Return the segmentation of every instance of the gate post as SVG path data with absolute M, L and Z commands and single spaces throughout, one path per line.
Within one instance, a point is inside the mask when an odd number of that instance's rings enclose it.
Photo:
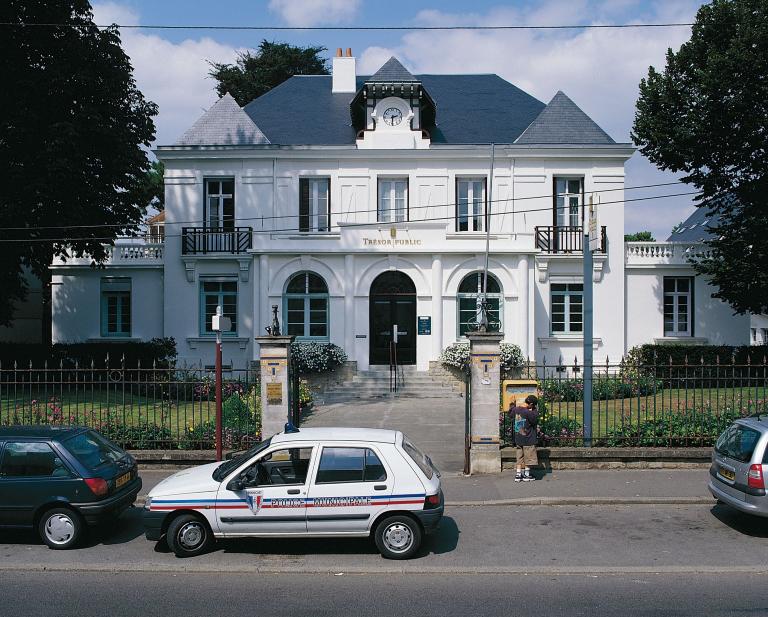
M 466 336 L 470 342 L 470 381 L 471 395 L 470 406 L 471 414 L 469 464 L 469 474 L 499 473 L 501 469 L 501 461 L 499 427 L 500 397 L 500 343 L 504 336 L 501 332 L 468 332 Z
M 289 404 L 290 349 L 295 336 L 263 336 L 255 337 L 255 341 L 260 345 L 261 404 L 262 408 L 261 431 L 263 440 L 283 430 L 285 424 L 291 419 Z

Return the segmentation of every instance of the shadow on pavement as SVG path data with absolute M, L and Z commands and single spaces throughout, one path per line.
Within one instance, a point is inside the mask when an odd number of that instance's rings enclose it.
M 743 513 L 723 504 L 718 504 L 711 507 L 710 511 L 714 517 L 734 530 L 744 535 L 757 538 L 768 538 L 768 519 Z

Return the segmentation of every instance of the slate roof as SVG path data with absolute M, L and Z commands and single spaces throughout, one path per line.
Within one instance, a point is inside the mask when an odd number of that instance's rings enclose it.
M 520 144 L 612 144 L 617 143 L 570 99 L 562 91 L 558 91 L 549 103 L 538 116 L 517 139 L 515 143 Z
M 420 81 L 415 77 L 394 57 L 390 57 L 388 61 L 372 76 L 366 79 L 367 82 L 382 82 L 386 83 L 415 82 Z
M 177 145 L 190 146 L 217 145 L 238 145 L 269 144 L 269 140 L 254 122 L 239 106 L 233 97 L 226 93 L 193 124 L 177 141 Z
M 497 75 L 487 74 L 457 75 L 425 75 L 414 75 L 434 101 L 437 109 L 437 126 L 425 127 L 430 132 L 432 144 L 472 144 L 513 143 L 545 107 L 543 103 Z M 331 92 L 331 76 L 294 76 L 245 106 L 243 110 L 260 128 L 272 144 L 291 145 L 354 145 L 356 135 L 350 119 L 350 103 L 356 94 Z M 357 76 L 358 89 L 371 80 L 369 76 Z
M 679 228 L 667 238 L 667 241 L 674 242 L 702 242 L 707 239 L 719 223 L 719 214 L 710 214 L 710 208 L 707 204 L 703 204 L 695 209 L 695 210 L 686 220 L 682 222 Z M 730 202 L 736 202 L 736 196 L 729 194 L 719 199 Z M 709 204 L 714 204 L 714 201 Z

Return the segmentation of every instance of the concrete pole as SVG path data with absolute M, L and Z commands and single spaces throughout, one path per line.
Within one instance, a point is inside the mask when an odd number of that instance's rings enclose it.
M 471 419 L 470 474 L 499 473 L 501 469 L 501 461 L 499 427 L 500 397 L 500 343 L 505 335 L 500 332 L 471 332 L 466 335 L 470 342 L 471 397 L 470 404 Z

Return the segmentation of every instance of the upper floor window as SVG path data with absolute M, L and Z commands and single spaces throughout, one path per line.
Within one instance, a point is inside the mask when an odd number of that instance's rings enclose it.
M 330 223 L 330 178 L 300 178 L 299 231 L 303 232 L 316 231 L 329 231 Z
M 235 215 L 234 208 L 234 179 L 205 179 L 205 221 L 208 228 L 212 229 L 233 230 Z
M 554 184 L 555 193 L 554 198 L 554 225 L 560 227 L 579 227 L 581 224 L 581 207 L 583 204 L 583 178 L 576 178 L 554 177 Z
M 231 320 L 231 331 L 222 333 L 233 335 L 237 333 L 237 281 L 232 279 L 202 279 L 200 285 L 200 335 L 214 334 L 212 327 L 212 318 L 216 313 L 217 306 L 221 306 L 223 315 Z
M 408 180 L 404 178 L 400 179 L 389 178 L 391 179 L 379 179 L 378 188 L 378 215 L 377 220 L 380 222 L 403 222 L 408 220 Z
M 328 308 L 329 296 L 327 286 L 323 278 L 313 272 L 301 272 L 293 276 L 287 284 L 285 294 L 285 321 L 288 335 L 293 335 L 301 338 L 328 339 Z
M 551 297 L 551 330 L 552 334 L 579 333 L 583 332 L 583 283 L 552 283 L 550 287 Z
M 482 297 L 484 278 L 484 273 L 479 271 L 469 274 L 464 278 L 459 286 L 457 297 L 458 305 L 458 336 L 464 336 L 469 332 L 476 330 L 477 324 L 480 317 L 480 305 Z M 488 303 L 489 320 L 492 324 L 494 331 L 501 330 L 501 317 L 502 295 L 500 286 L 496 278 L 489 274 L 488 279 L 487 299 Z
M 456 182 L 456 231 L 483 231 L 484 227 L 483 219 L 487 212 L 485 178 L 458 178 Z
M 692 336 L 691 322 L 692 306 L 692 277 L 664 277 L 664 298 L 663 302 L 664 322 L 664 336 Z
M 101 312 L 101 337 L 131 337 L 131 278 L 101 278 L 101 298 L 100 302 Z

